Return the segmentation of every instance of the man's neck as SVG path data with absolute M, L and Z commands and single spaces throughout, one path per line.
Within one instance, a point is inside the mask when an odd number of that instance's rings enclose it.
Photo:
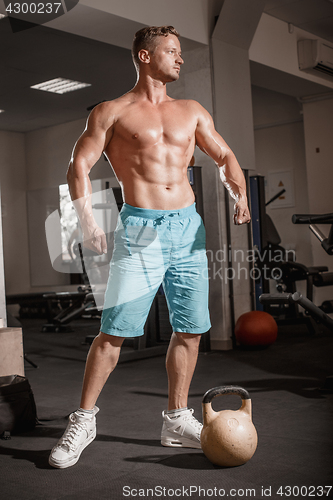
M 140 76 L 135 86 L 132 91 L 139 97 L 146 99 L 153 104 L 158 104 L 162 102 L 166 101 L 170 99 L 167 95 L 166 90 L 166 84 L 158 80 L 153 79 L 151 76 L 147 75 L 145 76 Z

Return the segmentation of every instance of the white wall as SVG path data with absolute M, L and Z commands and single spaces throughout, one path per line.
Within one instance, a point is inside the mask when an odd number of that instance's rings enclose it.
M 25 134 L 0 131 L 0 174 L 2 213 L 4 258 L 6 291 L 7 294 L 18 293 L 24 293 L 30 289 L 29 257 L 27 223 L 26 194 L 27 182 L 25 156 Z
M 333 82 L 332 78 L 327 79 L 318 72 L 318 76 L 299 70 L 297 50 L 297 41 L 303 39 L 318 39 L 318 37 L 296 27 L 291 34 L 289 32 L 287 23 L 266 14 L 263 14 L 250 47 L 249 54 L 250 60 L 266 66 L 271 67 L 297 77 L 326 86 L 333 89 Z M 324 42 L 332 46 L 327 41 Z
M 31 280 L 31 291 L 65 290 L 73 288 L 70 284 L 69 275 L 55 271 L 52 267 L 48 252 L 44 225 L 47 217 L 58 208 L 59 199 L 58 186 L 66 183 L 66 172 L 74 145 L 85 128 L 86 120 L 79 120 L 34 131 L 26 134 L 26 153 L 27 177 L 28 210 L 29 244 Z M 102 178 L 108 178 L 113 175 L 110 167 L 107 161 L 102 156 L 93 169 L 90 176 L 91 180 Z
M 296 98 L 281 93 L 268 90 L 253 85 L 252 88 L 253 116 L 254 129 L 256 130 L 273 126 L 284 125 L 288 123 L 303 122 L 302 107 Z
M 302 110 L 304 125 L 297 123 L 299 113 L 297 100 L 292 101 L 288 97 L 260 89 L 260 98 L 258 91 L 254 89 L 253 97 L 254 107 L 255 140 L 257 172 L 266 175 L 271 171 L 285 170 L 285 166 L 293 169 L 295 190 L 295 207 L 291 209 L 272 209 L 268 207 L 268 212 L 272 217 L 282 238 L 282 244 L 286 246 L 295 246 L 298 260 L 308 265 L 325 265 L 333 270 L 332 258 L 322 250 L 318 241 L 310 232 L 307 225 L 291 225 L 290 220 L 291 213 L 314 212 L 333 212 L 332 197 L 333 173 L 332 163 L 333 99 L 303 104 Z M 289 80 L 293 87 L 293 94 L 303 96 L 305 88 L 313 88 L 317 90 L 306 93 L 325 93 L 333 89 L 333 78 L 316 75 L 298 70 L 297 41 L 303 39 L 318 39 L 318 37 L 295 27 L 291 34 L 287 23 L 263 14 L 249 51 L 250 60 L 280 71 L 295 79 Z M 315 290 L 315 303 L 320 304 L 324 300 L 333 298 L 333 286 Z M 307 87 L 303 82 L 318 84 L 318 87 Z M 323 231 L 327 233 L 329 227 L 322 226 Z M 270 80 L 268 86 L 275 88 Z M 297 93 L 297 87 L 303 90 Z M 319 146 L 320 152 L 315 152 Z
M 309 211 L 312 213 L 329 213 L 333 212 L 333 144 L 332 140 L 333 134 L 333 99 L 309 103 L 303 105 L 306 160 L 307 175 L 308 181 Z M 313 265 L 325 265 L 333 272 L 333 257 L 328 255 L 322 248 L 316 237 L 311 232 L 311 246 L 313 261 Z M 333 286 L 316 289 L 315 301 L 318 305 L 324 300 L 333 300 Z M 322 232 L 327 235 L 330 228 L 328 225 L 318 225 Z
M 308 200 L 308 182 L 305 149 L 305 142 L 301 106 L 295 98 L 257 87 L 252 87 L 253 109 L 255 133 L 256 167 L 256 174 L 264 175 L 267 182 L 266 202 L 269 198 L 269 174 L 289 170 L 292 174 L 294 189 L 294 206 L 273 208 L 273 205 L 267 205 L 267 211 L 275 225 L 282 240 L 281 245 L 286 248 L 295 250 L 297 261 L 308 266 L 313 265 L 313 261 L 310 243 L 310 232 L 307 226 L 293 225 L 291 219 L 293 213 L 308 213 L 310 208 Z M 301 293 L 305 292 L 304 283 L 299 283 L 298 288 Z
M 5 300 L 5 283 L 4 268 L 3 251 L 3 247 L 2 224 L 2 210 L 0 204 L 0 316 L 1 326 L 6 326 L 7 324 L 6 301 Z M 0 203 L 1 201 L 1 189 L 0 190 Z M 1 183 L 0 187 L 1 188 Z
M 333 211 L 333 197 L 332 193 L 333 179 L 333 147 L 332 143 L 333 131 L 333 98 L 321 101 L 303 104 L 304 122 L 304 129 L 306 144 L 307 173 L 309 184 L 309 207 L 312 212 L 324 213 Z
M 26 134 L 26 151 L 27 173 L 27 190 L 42 189 L 52 187 L 56 187 L 62 184 L 66 183 L 66 173 L 68 165 L 74 145 L 85 128 L 86 120 L 84 119 L 45 128 L 30 132 Z M 105 160 L 101 158 L 92 171 L 92 178 L 97 178 L 100 176 L 107 177 L 105 170 L 110 174 L 109 168 Z
M 52 269 L 46 245 L 44 224 L 46 218 L 52 210 L 57 208 L 58 195 L 57 191 L 59 184 L 66 183 L 66 171 L 74 144 L 85 128 L 85 119 L 34 131 L 26 134 L 0 131 L 0 177 L 2 214 L 4 270 L 6 289 L 6 294 L 26 293 L 39 291 L 63 289 L 69 284 L 68 275 L 58 273 Z M 102 157 L 96 165 L 91 175 L 91 179 L 106 178 L 112 176 L 112 172 L 107 162 Z M 44 277 L 43 286 L 34 276 L 34 268 L 43 269 Z M 28 204 L 33 213 L 29 217 Z

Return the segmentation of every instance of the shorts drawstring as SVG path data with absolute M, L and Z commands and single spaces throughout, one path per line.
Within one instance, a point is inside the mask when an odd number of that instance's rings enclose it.
M 159 225 L 163 224 L 161 223 L 163 222 L 167 219 L 166 218 L 163 214 L 163 216 L 161 216 L 158 218 L 154 220 L 153 224 L 154 226 Z

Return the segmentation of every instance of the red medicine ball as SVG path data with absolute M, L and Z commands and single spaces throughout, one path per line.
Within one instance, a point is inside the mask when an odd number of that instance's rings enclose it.
M 235 327 L 235 336 L 237 341 L 244 346 L 267 346 L 272 344 L 277 340 L 278 327 L 276 322 L 270 314 L 262 311 L 252 311 L 242 314 L 237 321 Z

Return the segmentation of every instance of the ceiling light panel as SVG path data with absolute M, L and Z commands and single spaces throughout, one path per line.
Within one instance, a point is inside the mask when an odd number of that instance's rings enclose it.
M 57 78 L 51 80 L 34 85 L 29 88 L 31 88 L 44 91 L 53 93 L 62 94 L 78 90 L 92 85 L 90 84 L 84 83 L 70 80 L 61 78 Z

